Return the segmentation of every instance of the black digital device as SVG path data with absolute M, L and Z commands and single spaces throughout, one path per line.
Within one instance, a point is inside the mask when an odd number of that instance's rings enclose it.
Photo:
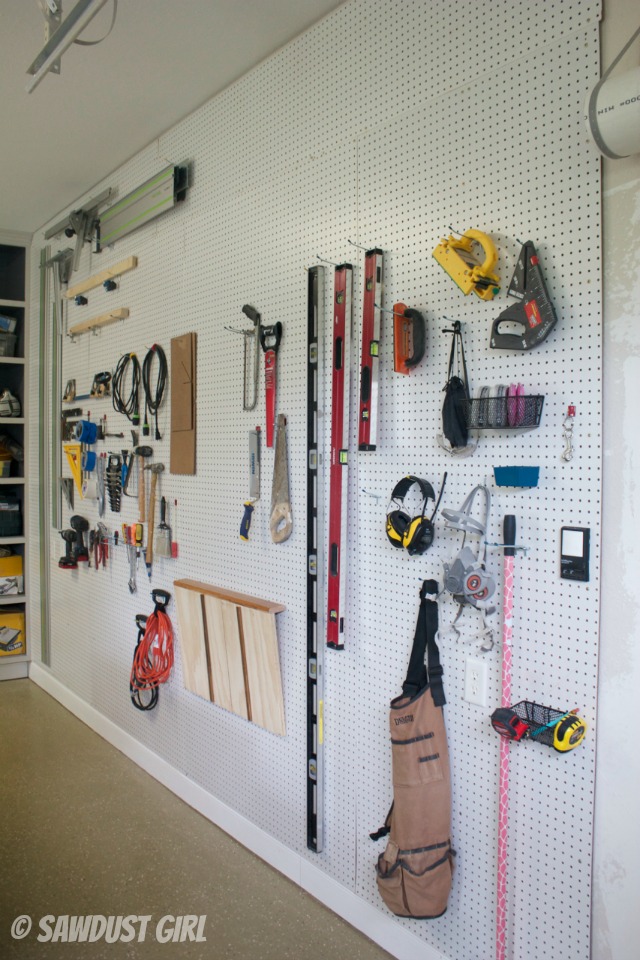
M 590 528 L 585 528 L 565 526 L 561 528 L 561 568 L 560 572 L 561 578 L 582 581 L 589 581 Z

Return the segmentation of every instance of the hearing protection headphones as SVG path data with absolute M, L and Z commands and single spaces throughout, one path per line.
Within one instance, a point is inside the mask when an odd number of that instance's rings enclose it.
M 430 482 L 411 475 L 402 478 L 393 489 L 390 500 L 390 506 L 395 505 L 395 509 L 387 511 L 386 524 L 386 536 L 393 547 L 406 549 L 411 556 L 423 554 L 432 544 L 434 537 L 433 520 L 439 504 L 440 498 L 430 518 L 425 516 L 428 499 L 435 500 L 435 494 Z M 419 487 L 423 500 L 422 513 L 412 518 L 402 509 L 408 492 L 414 484 Z M 440 496 L 446 480 L 445 472 Z

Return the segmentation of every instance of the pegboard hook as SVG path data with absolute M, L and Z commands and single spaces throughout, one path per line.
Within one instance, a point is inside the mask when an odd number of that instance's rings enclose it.
M 346 241 L 351 245 L 366 252 L 369 248 L 356 243 L 349 239 Z
M 387 308 L 383 308 L 380 304 L 374 302 L 374 307 L 382 312 L 389 314 L 396 317 L 404 318 L 404 315 L 396 312 Z
M 316 254 L 316 258 L 322 262 L 325 263 L 329 264 L 335 267 L 340 266 L 336 263 L 325 259 Z

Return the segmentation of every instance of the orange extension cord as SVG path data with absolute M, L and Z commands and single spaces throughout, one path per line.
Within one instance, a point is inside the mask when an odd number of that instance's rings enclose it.
M 173 631 L 171 621 L 164 608 L 171 597 L 166 591 L 154 590 L 152 596 L 156 605 L 153 613 L 147 618 L 145 631 L 135 650 L 130 679 L 131 690 L 144 690 L 153 689 L 168 681 L 174 661 Z M 164 604 L 158 600 L 158 593 L 167 598 Z

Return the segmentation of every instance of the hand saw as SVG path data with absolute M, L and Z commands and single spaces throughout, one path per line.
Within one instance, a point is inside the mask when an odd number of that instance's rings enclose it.
M 255 503 L 260 499 L 260 427 L 256 426 L 255 430 L 249 432 L 249 499 L 244 502 L 244 513 L 240 527 L 240 539 L 247 541 L 249 537 L 249 532 Z
M 490 342 L 491 348 L 527 351 L 538 346 L 549 334 L 557 322 L 557 315 L 548 295 L 535 247 L 531 241 L 527 241 L 522 247 L 508 291 L 510 295 L 521 301 L 506 308 L 493 323 Z M 512 332 L 500 332 L 502 324 L 508 324 Z M 514 325 L 521 332 L 513 332 Z
M 274 543 L 280 543 L 286 541 L 291 535 L 293 528 L 293 522 L 289 490 L 286 429 L 286 417 L 281 413 L 278 417 L 272 493 L 270 525 L 271 536 Z
M 277 374 L 277 356 L 282 336 L 282 324 L 279 322 L 274 325 L 260 327 L 260 342 L 265 355 L 266 420 L 266 447 L 273 447 L 274 429 L 275 423 Z

